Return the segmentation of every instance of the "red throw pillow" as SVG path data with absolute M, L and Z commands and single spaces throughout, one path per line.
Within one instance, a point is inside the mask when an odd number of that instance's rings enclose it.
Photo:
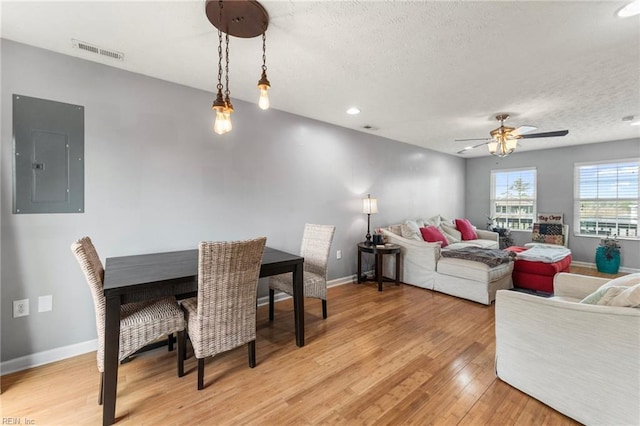
M 433 226 L 426 227 L 420 228 L 420 231 L 423 239 L 428 242 L 441 242 L 441 248 L 447 247 L 448 243 L 444 235 L 437 227 Z
M 456 228 L 461 232 L 462 236 L 462 240 L 474 240 L 478 238 L 477 234 L 473 226 L 468 219 L 455 219 Z

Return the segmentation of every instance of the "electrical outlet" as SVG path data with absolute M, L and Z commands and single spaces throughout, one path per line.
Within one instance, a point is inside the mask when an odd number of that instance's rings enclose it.
M 13 301 L 13 318 L 15 318 L 29 315 L 29 300 L 27 299 L 23 299 L 21 300 L 17 300 Z
M 337 250 L 336 253 L 336 259 L 339 260 L 342 258 L 342 252 L 341 250 Z
M 52 311 L 52 295 L 46 295 L 44 296 L 39 296 L 38 301 L 38 312 L 43 312 Z

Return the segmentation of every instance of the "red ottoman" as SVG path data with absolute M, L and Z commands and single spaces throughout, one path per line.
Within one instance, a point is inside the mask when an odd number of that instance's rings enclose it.
M 515 260 L 514 267 L 512 275 L 514 287 L 522 288 L 550 293 L 553 293 L 553 279 L 555 275 L 560 272 L 570 272 L 570 265 L 572 261 L 572 256 L 568 255 L 560 261 L 552 263 L 547 263 L 522 260 Z M 523 247 L 510 247 L 509 250 L 517 252 L 525 250 Z

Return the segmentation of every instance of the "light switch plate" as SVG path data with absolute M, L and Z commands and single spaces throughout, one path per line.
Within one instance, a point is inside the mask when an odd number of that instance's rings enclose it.
M 52 311 L 52 295 L 46 295 L 44 296 L 39 296 L 38 301 L 38 312 L 43 312 Z

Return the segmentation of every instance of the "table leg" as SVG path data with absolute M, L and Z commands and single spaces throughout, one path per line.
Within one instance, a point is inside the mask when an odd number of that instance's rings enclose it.
M 358 250 L 357 269 L 357 282 L 358 284 L 362 283 L 362 252 L 359 248 Z
M 375 259 L 376 266 L 375 264 L 376 275 L 378 282 L 378 291 L 383 291 L 383 283 L 382 262 L 382 254 L 378 253 L 375 255 L 376 261 Z
M 398 286 L 400 283 L 399 279 L 400 267 L 400 253 L 398 253 L 396 254 L 395 265 L 395 275 L 396 285 Z
M 120 299 L 118 295 L 115 297 L 108 297 L 106 302 L 104 356 L 103 413 L 103 426 L 112 425 L 115 421 L 115 413 L 117 390 L 118 361 L 119 347 L 120 321 Z
M 303 262 L 297 263 L 293 272 L 293 295 L 294 309 L 295 325 L 296 343 L 298 347 L 304 346 L 304 298 L 303 275 Z

